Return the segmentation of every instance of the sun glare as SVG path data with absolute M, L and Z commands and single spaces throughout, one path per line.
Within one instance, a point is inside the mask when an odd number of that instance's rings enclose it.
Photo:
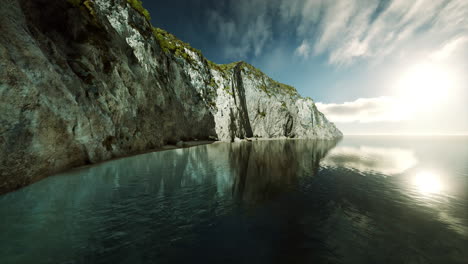
M 413 183 L 418 190 L 420 192 L 424 194 L 436 194 L 441 192 L 442 188 L 442 184 L 439 176 L 436 174 L 432 172 L 428 171 L 423 171 L 418 173 L 417 173 L 413 179 Z
M 434 108 L 438 104 L 442 102 L 448 95 L 454 84 L 451 76 L 448 70 L 442 67 L 431 64 L 419 64 L 409 69 L 402 77 L 398 86 L 399 88 L 399 95 L 402 101 L 414 112 L 423 111 L 427 111 Z

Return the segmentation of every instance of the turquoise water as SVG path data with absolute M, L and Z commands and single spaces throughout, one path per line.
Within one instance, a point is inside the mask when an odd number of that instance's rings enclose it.
M 468 137 L 347 137 L 339 142 L 303 140 L 263 141 L 228 144 L 222 143 L 147 154 L 113 161 L 51 177 L 15 192 L 0 196 L 0 263 L 468 263 Z

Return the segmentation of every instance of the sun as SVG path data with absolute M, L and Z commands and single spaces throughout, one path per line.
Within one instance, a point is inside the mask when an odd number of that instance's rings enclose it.
M 433 64 L 418 64 L 408 69 L 402 76 L 398 86 L 398 94 L 401 100 L 410 108 L 414 111 L 427 111 L 435 107 L 446 99 L 452 89 L 454 84 L 453 79 L 449 71 L 443 67 Z

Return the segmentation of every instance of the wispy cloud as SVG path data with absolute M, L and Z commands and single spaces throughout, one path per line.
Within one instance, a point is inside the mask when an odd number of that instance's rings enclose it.
M 326 55 L 330 64 L 337 65 L 349 65 L 359 59 L 372 58 L 379 60 L 389 57 L 404 56 L 408 53 L 426 51 L 429 55 L 439 48 L 441 44 L 468 35 L 468 1 L 464 0 L 357 0 L 258 0 L 244 1 L 229 1 L 208 11 L 208 16 L 212 26 L 211 31 L 217 34 L 217 40 L 222 43 L 227 57 L 257 56 L 264 53 L 264 48 L 272 41 L 287 39 L 297 45 L 289 51 L 304 58 L 322 55 Z
M 411 119 L 411 113 L 404 110 L 407 110 L 401 102 L 401 101 L 393 97 L 378 97 L 376 98 L 360 98 L 354 101 L 340 104 L 333 104 L 316 103 L 317 108 L 323 113 L 333 122 L 341 123 L 358 122 L 362 123 L 388 121 L 399 121 Z
M 300 46 L 296 49 L 295 54 L 299 56 L 304 58 L 308 58 L 311 52 L 311 48 L 309 43 L 307 42 L 309 41 L 304 40 Z
M 414 1 L 398 0 L 390 1 L 385 9 L 379 10 L 382 6 L 382 2 L 367 0 L 356 1 L 338 0 L 321 5 L 324 14 L 318 29 L 319 35 L 301 34 L 304 39 L 316 39 L 315 54 L 329 53 L 329 64 L 351 64 L 356 58 L 371 57 L 380 59 L 403 52 L 410 52 L 416 42 L 419 49 L 434 49 L 437 44 L 457 36 L 462 32 L 468 33 L 468 1 L 462 0 L 422 0 Z M 303 0 L 305 5 L 311 0 Z
M 210 26 L 210 30 L 216 35 L 217 40 L 223 48 L 225 57 L 233 59 L 241 59 L 249 55 L 257 56 L 261 54 L 265 45 L 271 40 L 273 34 L 272 29 L 272 23 L 273 17 L 269 15 L 272 6 L 267 1 L 261 0 L 253 0 L 249 1 L 230 1 L 226 3 L 220 3 L 212 9 L 207 11 L 207 14 Z
M 439 50 L 437 50 L 431 54 L 430 58 L 437 61 L 444 60 L 450 58 L 456 52 L 462 48 L 466 47 L 462 45 L 468 43 L 468 36 L 461 36 L 453 39 L 444 44 Z

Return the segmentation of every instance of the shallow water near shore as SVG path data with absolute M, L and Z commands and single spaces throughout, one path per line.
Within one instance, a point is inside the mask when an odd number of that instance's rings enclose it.
M 338 142 L 314 140 L 287 140 L 222 143 L 145 154 L 113 161 L 51 177 L 15 192 L 0 196 L 0 263 L 468 263 L 468 137 L 418 137 L 350 136 Z

